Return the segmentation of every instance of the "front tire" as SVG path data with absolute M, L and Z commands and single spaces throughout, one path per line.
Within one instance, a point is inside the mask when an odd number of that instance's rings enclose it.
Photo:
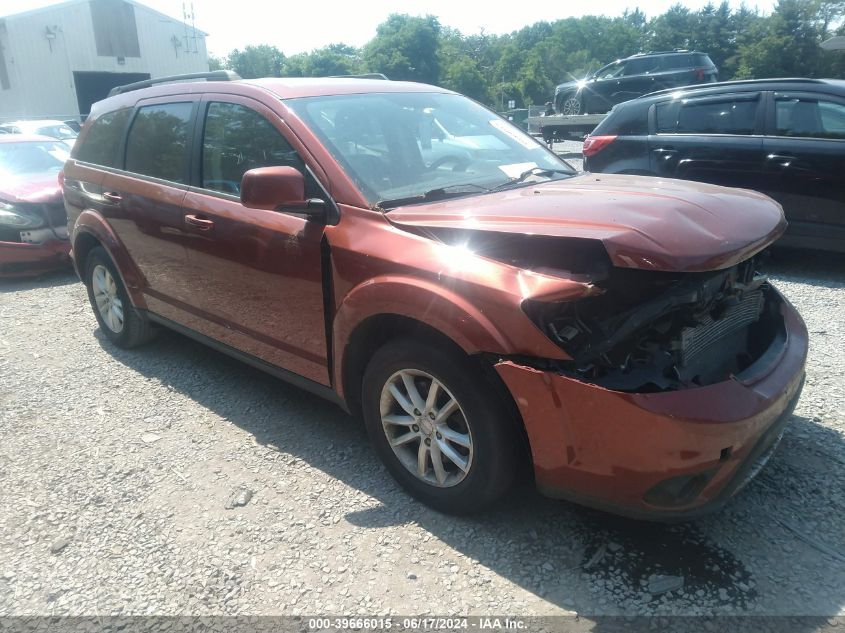
M 558 113 L 566 115 L 577 115 L 582 113 L 583 104 L 581 99 L 576 93 L 570 93 L 563 96 L 559 101 Z
M 465 356 L 413 340 L 398 340 L 383 346 L 372 358 L 364 374 L 362 394 L 363 413 L 367 431 L 376 451 L 392 475 L 411 495 L 437 510 L 452 514 L 464 514 L 478 511 L 501 497 L 513 483 L 519 453 L 520 441 L 514 421 L 500 395 L 481 376 L 481 369 Z
M 121 348 L 133 348 L 146 342 L 154 336 L 155 331 L 151 323 L 134 308 L 115 265 L 105 249 L 99 246 L 92 249 L 87 255 L 85 280 L 91 305 L 101 330 L 110 341 Z

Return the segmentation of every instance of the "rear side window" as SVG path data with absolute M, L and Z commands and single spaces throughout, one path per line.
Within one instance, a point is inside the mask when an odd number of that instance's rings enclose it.
M 189 154 L 188 142 L 190 134 L 190 123 L 193 104 L 188 102 L 182 103 L 160 104 L 141 107 L 133 122 L 127 139 L 126 158 L 126 170 L 143 175 L 179 183 L 186 183 Z
M 624 74 L 627 76 L 645 74 L 658 70 L 658 65 L 659 59 L 654 57 L 645 57 L 629 60 L 626 62 Z
M 211 102 L 208 107 L 204 128 L 202 158 L 202 184 L 204 188 L 235 195 L 239 195 L 241 180 L 245 172 L 252 169 L 269 166 L 291 166 L 304 173 L 304 164 L 297 153 L 278 130 L 261 114 L 243 105 L 219 102 Z
M 686 54 L 680 54 L 678 55 L 669 55 L 664 57 L 662 61 L 662 67 L 667 70 L 673 70 L 690 68 L 691 64 L 690 55 Z
M 759 99 L 745 99 L 710 100 L 704 101 L 671 102 L 657 105 L 657 133 L 698 134 L 722 134 L 749 135 L 754 133 Z
M 782 136 L 810 137 L 836 139 L 845 139 L 845 105 L 830 101 L 805 97 L 796 98 L 784 97 L 776 97 L 776 123 L 777 135 Z
M 118 156 L 118 151 L 131 111 L 130 107 L 107 113 L 94 120 L 86 135 L 78 147 L 75 158 L 81 161 L 108 167 L 120 167 Z

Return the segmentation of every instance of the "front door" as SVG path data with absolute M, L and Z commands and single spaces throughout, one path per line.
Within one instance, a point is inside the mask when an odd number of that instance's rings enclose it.
M 796 245 L 823 245 L 828 242 L 845 243 L 845 100 L 832 96 L 809 93 L 783 93 L 774 93 L 764 144 L 766 168 L 766 183 L 761 189 L 782 204 L 789 223 L 787 242 L 792 239 Z
M 756 189 L 761 185 L 763 162 L 763 148 L 762 131 L 763 111 L 760 93 L 741 93 L 716 97 L 668 100 L 655 105 L 654 133 L 649 138 L 650 164 L 652 173 L 658 176 L 691 180 L 726 186 Z
M 232 347 L 325 385 L 329 384 L 321 259 L 321 243 L 324 227 L 320 222 L 284 213 L 243 207 L 239 199 L 241 179 L 246 170 L 267 166 L 292 166 L 307 174 L 305 163 L 284 134 L 289 133 L 276 114 L 264 105 L 250 99 L 228 95 L 206 95 L 199 110 L 202 118 L 201 146 L 195 154 L 198 165 L 194 172 L 194 182 L 184 201 L 182 222 L 190 235 L 187 246 L 192 286 L 188 302 L 196 318 L 189 326 Z M 324 197 L 311 177 L 306 175 L 308 197 Z

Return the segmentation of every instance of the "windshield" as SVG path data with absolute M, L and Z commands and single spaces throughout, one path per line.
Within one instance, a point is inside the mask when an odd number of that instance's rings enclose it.
M 431 191 L 452 188 L 460 189 L 464 195 L 486 191 L 511 181 L 533 168 L 558 171 L 543 178 L 561 178 L 576 172 L 537 141 L 484 107 L 461 95 L 430 93 L 374 93 L 297 99 L 286 101 L 316 134 L 371 203 L 389 207 L 389 202 L 422 196 Z
M 63 140 L 72 139 L 77 138 L 77 133 L 67 125 L 63 124 L 59 125 L 55 125 L 43 126 L 36 129 L 35 133 L 46 136 L 49 136 Z
M 9 177 L 36 174 L 53 173 L 57 174 L 62 168 L 69 155 L 68 146 L 62 143 L 49 141 L 25 141 L 27 142 L 0 143 L 0 176 Z

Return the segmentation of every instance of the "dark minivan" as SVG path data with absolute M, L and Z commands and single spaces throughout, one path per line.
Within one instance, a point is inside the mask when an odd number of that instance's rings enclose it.
M 677 91 L 658 92 L 617 106 L 586 140 L 583 148 L 585 171 L 636 174 L 697 181 L 756 190 L 771 196 L 782 205 L 790 225 L 778 245 L 845 252 L 845 81 L 818 79 L 769 79 L 716 84 Z

